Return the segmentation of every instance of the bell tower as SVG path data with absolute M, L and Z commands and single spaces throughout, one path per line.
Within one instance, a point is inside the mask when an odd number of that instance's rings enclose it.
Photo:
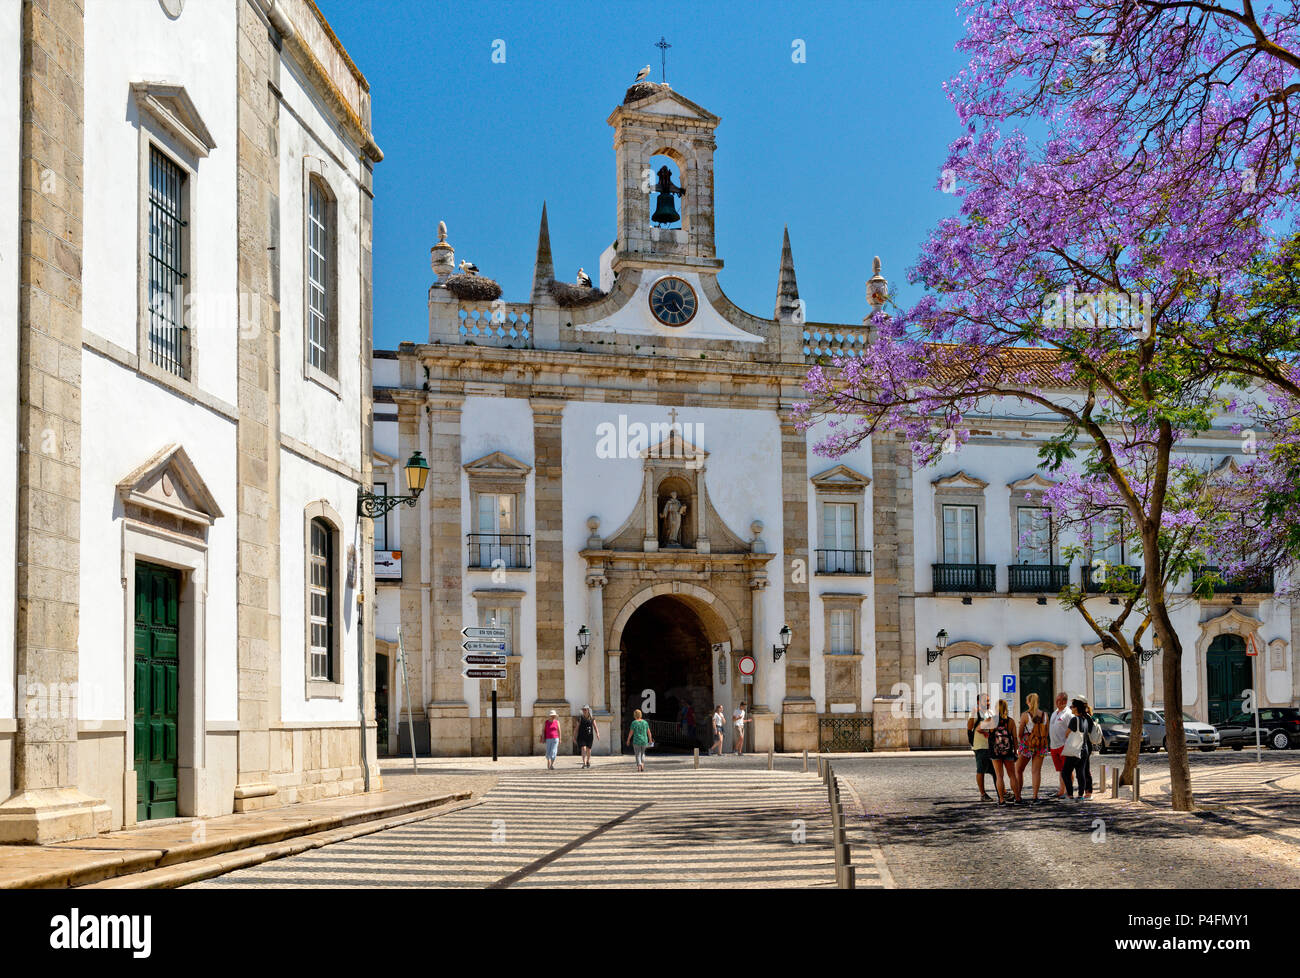
M 666 84 L 640 82 L 629 88 L 622 104 L 606 120 L 614 129 L 617 175 L 617 236 L 612 264 L 615 273 L 623 266 L 636 268 L 691 267 L 707 273 L 723 267 L 714 250 L 713 169 L 714 131 L 721 119 L 675 92 Z M 658 165 L 651 166 L 653 158 L 668 157 L 679 171 L 676 180 L 665 187 Z M 652 217 L 666 215 L 663 204 L 675 205 L 680 215 L 680 227 L 657 226 Z M 681 194 L 660 192 L 681 189 Z

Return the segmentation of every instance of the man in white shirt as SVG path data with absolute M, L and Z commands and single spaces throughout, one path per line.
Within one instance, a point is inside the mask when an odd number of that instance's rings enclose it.
M 1069 733 L 1069 724 L 1074 715 L 1068 706 L 1069 698 L 1064 691 L 1056 693 L 1055 708 L 1049 719 L 1049 743 L 1050 753 L 1055 767 L 1058 772 L 1058 792 L 1055 797 L 1060 798 L 1065 796 L 1065 785 L 1062 773 L 1064 764 L 1063 749 Z

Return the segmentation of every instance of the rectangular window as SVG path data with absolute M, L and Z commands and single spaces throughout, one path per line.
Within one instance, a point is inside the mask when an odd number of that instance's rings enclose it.
M 1051 530 L 1050 519 L 1041 507 L 1022 506 L 1017 508 L 1017 536 L 1016 545 L 1017 563 L 1043 565 L 1051 563 Z
M 1099 709 L 1119 709 L 1123 707 L 1123 682 L 1124 674 L 1122 661 L 1119 656 L 1111 654 L 1095 656 L 1093 662 L 1093 679 L 1095 707 Z
M 856 506 L 852 503 L 827 503 L 822 505 L 822 542 L 824 566 L 827 573 L 855 573 L 855 552 L 857 548 L 856 519 Z
M 186 222 L 183 214 L 186 173 L 157 148 L 150 146 L 149 230 L 148 243 L 147 295 L 149 314 L 148 342 L 150 363 L 184 378 L 188 373 L 187 341 L 184 317 Z
M 944 563 L 953 564 L 977 564 L 976 506 L 946 505 L 943 508 L 943 545 Z
M 828 615 L 830 631 L 829 642 L 831 654 L 847 654 L 857 652 L 854 630 L 854 611 L 847 609 L 831 610 Z
M 332 681 L 333 613 L 333 550 L 330 527 L 321 520 L 313 520 L 311 524 L 309 600 L 311 680 Z
M 513 643 L 514 627 L 514 609 L 510 607 L 485 607 L 480 610 L 480 624 L 485 626 L 490 625 L 495 625 L 506 629 L 505 654 L 514 655 Z
M 311 366 L 327 374 L 332 372 L 329 355 L 330 342 L 329 329 L 328 289 L 329 274 L 328 259 L 329 251 L 328 202 L 322 187 L 313 179 L 309 184 L 307 241 L 308 245 L 308 359 Z
M 381 516 L 373 520 L 374 534 L 374 550 L 379 551 L 389 551 L 388 536 L 388 512 Z M 387 482 L 374 482 L 374 494 L 381 496 L 387 495 Z
M 477 528 L 481 567 L 492 567 L 495 559 L 504 561 L 504 567 L 516 567 L 522 564 L 520 542 L 514 535 L 516 531 L 516 498 L 514 494 L 504 493 L 480 493 L 477 498 Z
M 973 656 L 954 656 L 948 663 L 947 704 L 949 716 L 968 715 L 976 706 L 981 678 L 981 660 Z
M 1092 556 L 1094 560 L 1104 561 L 1106 566 L 1124 564 L 1124 550 L 1122 536 L 1122 514 L 1120 510 L 1111 509 L 1099 514 L 1094 521 Z

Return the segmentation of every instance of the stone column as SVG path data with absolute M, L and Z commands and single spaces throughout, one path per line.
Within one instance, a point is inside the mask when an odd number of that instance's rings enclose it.
M 873 583 L 875 606 L 875 670 L 877 695 L 889 691 L 896 682 L 910 682 L 915 668 L 913 516 L 910 451 L 897 437 L 879 434 L 872 439 Z
M 240 727 L 234 811 L 256 810 L 280 804 L 271 776 L 281 769 L 270 728 L 279 718 L 280 607 L 279 570 L 279 477 L 280 441 L 278 412 L 279 316 L 275 234 L 279 203 L 278 107 L 268 93 L 276 83 L 280 56 L 266 26 L 249 3 L 240 3 L 237 49 L 240 70 L 237 109 L 241 137 L 237 161 L 239 188 L 237 203 L 238 285 L 241 294 L 261 297 L 262 302 L 241 304 L 238 344 L 237 505 L 236 513 L 238 714 Z
M 430 592 L 428 514 L 433 492 L 429 482 L 414 507 L 402 507 L 395 513 L 400 521 L 400 540 L 403 553 L 403 571 L 399 594 L 399 619 L 401 634 L 401 652 L 405 659 L 405 677 L 397 665 L 396 681 L 405 684 L 401 695 L 403 715 L 399 717 L 399 737 L 402 721 L 406 722 L 409 736 L 421 751 L 428 751 L 430 744 L 426 710 L 426 622 Z M 424 394 L 414 392 L 407 394 L 406 389 L 419 390 L 415 378 L 419 365 L 413 355 L 403 354 L 401 362 L 403 392 L 394 395 L 398 412 L 398 457 L 403 463 L 416 451 L 426 452 L 427 447 L 424 437 Z M 398 690 L 394 687 L 394 707 Z M 401 486 L 389 491 L 404 491 Z
M 765 573 L 752 575 L 749 581 L 751 593 L 751 655 L 755 660 L 754 682 L 750 693 L 752 713 L 769 712 L 765 702 L 768 694 L 767 685 L 772 667 L 770 647 L 773 643 L 768 635 L 765 611 L 765 597 L 768 581 Z
M 469 756 L 471 749 L 469 706 L 465 701 L 462 654 L 463 577 L 467 556 L 461 509 L 462 470 L 461 425 L 462 395 L 431 394 L 427 402 L 430 426 L 430 472 L 426 486 L 431 516 L 431 630 L 429 656 L 433 696 L 427 707 L 433 754 L 444 756 Z
M 110 828 L 111 808 L 77 790 L 77 716 L 26 717 L 27 686 L 39 684 L 47 689 L 75 689 L 78 682 L 82 319 L 81 290 L 83 193 L 84 19 L 82 0 L 24 0 L 21 16 L 21 90 L 18 348 L 18 424 L 15 581 L 16 593 L 15 669 L 17 676 L 13 770 L 14 794 L 0 806 L 0 842 L 51 843 L 90 836 Z
M 589 665 L 588 680 L 588 702 L 594 714 L 606 713 L 605 682 L 605 632 L 603 616 L 603 590 L 608 580 L 602 573 L 589 573 L 587 577 L 588 596 L 587 611 L 587 623 L 590 633 L 590 643 L 586 658 Z
M 616 648 L 606 652 L 609 681 L 609 735 L 608 754 L 615 755 L 621 753 L 622 737 L 622 715 L 623 705 L 620 693 L 621 681 L 620 651 Z
M 533 714 L 543 716 L 553 709 L 562 716 L 568 716 L 569 706 L 565 697 L 565 655 L 574 643 L 565 633 L 564 584 L 562 461 L 562 415 L 565 402 L 556 398 L 536 397 L 529 400 L 533 411 L 534 448 L 534 570 L 537 611 L 536 634 L 537 692 Z
M 778 410 L 781 431 L 782 509 L 783 550 L 787 568 L 797 560 L 802 561 L 805 571 L 803 583 L 793 583 L 791 574 L 786 577 L 784 620 L 790 623 L 794 634 L 791 644 L 784 657 L 786 661 L 786 687 L 783 705 L 783 750 L 817 749 L 817 721 L 815 700 L 811 697 L 809 607 L 808 480 L 806 434 L 797 428 L 787 406 Z M 768 637 L 762 646 L 769 650 L 774 641 Z

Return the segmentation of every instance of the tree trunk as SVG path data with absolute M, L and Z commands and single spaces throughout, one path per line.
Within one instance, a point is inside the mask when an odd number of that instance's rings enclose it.
M 1131 654 L 1124 656 L 1128 675 L 1131 709 L 1130 733 L 1124 768 L 1119 781 L 1120 785 L 1132 785 L 1135 771 L 1139 765 L 1143 729 L 1145 698 L 1140 656 L 1135 649 Z
M 1167 751 L 1171 778 L 1172 808 L 1178 811 L 1193 811 L 1194 804 L 1183 718 L 1183 692 L 1181 678 L 1181 661 L 1182 649 L 1178 636 L 1169 619 L 1162 599 L 1157 608 L 1153 608 L 1155 624 L 1163 642 L 1162 667 L 1164 712 L 1166 731 L 1165 747 Z

